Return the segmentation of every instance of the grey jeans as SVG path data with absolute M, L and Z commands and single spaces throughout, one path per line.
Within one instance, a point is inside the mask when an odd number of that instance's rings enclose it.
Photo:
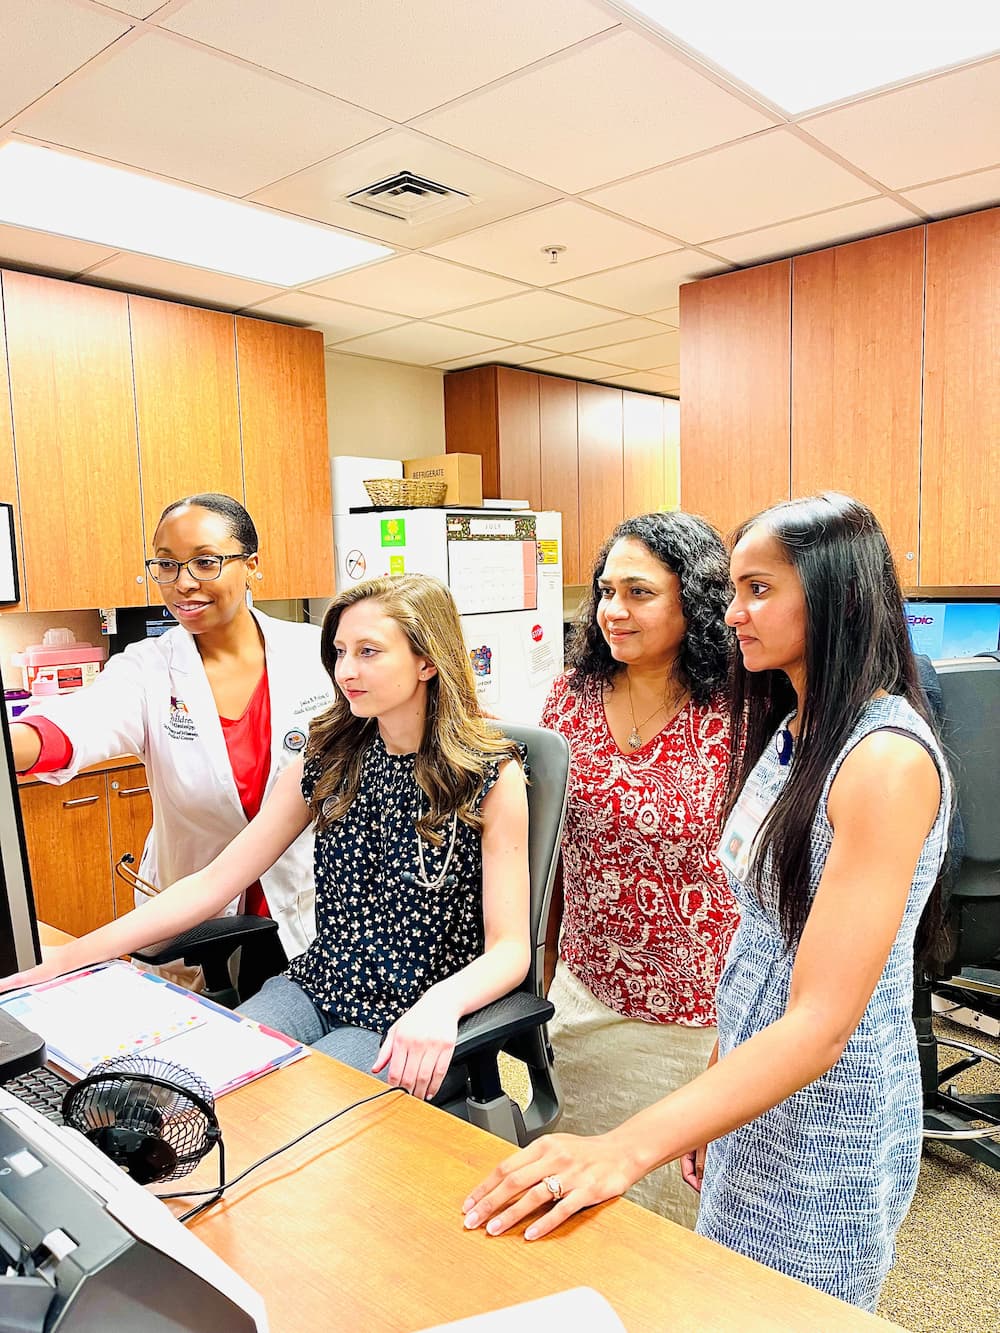
M 340 1023 L 315 1006 L 299 985 L 282 975 L 269 978 L 260 991 L 237 1008 L 238 1013 L 312 1047 L 362 1072 L 370 1073 L 382 1041 L 381 1035 L 367 1029 Z M 376 1076 L 385 1081 L 386 1070 Z

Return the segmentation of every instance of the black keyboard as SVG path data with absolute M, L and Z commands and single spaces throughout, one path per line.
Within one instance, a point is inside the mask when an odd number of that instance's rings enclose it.
M 43 1066 L 6 1080 L 2 1085 L 5 1090 L 57 1124 L 63 1124 L 62 1105 L 64 1097 L 71 1084 L 70 1080 L 48 1067 Z

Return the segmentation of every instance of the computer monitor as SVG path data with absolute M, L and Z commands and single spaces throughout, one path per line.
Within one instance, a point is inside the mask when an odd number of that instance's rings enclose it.
M 904 607 L 912 644 L 915 652 L 923 654 L 935 660 L 970 656 L 997 651 L 1000 646 L 1000 600 L 991 602 L 926 600 L 906 600 Z
M 41 961 L 38 933 L 13 755 L 6 710 L 2 708 L 3 757 L 0 761 L 0 977 L 25 969 Z

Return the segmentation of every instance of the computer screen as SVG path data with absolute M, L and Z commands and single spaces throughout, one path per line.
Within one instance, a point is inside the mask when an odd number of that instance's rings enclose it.
M 2 709 L 3 756 L 0 762 L 0 977 L 31 966 L 41 961 L 35 910 L 7 717 Z
M 914 651 L 936 659 L 972 656 L 986 652 L 996 652 L 1000 646 L 1000 602 L 973 602 L 926 600 L 911 600 L 903 603 Z

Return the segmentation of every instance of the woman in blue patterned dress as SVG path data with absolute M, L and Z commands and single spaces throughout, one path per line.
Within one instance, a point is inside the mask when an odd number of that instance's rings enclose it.
M 873 514 L 858 502 L 834 493 L 775 506 L 738 530 L 730 566 L 736 593 L 726 615 L 740 645 L 731 694 L 735 758 L 728 815 L 719 850 L 743 912 L 718 989 L 718 1051 L 705 1074 L 605 1135 L 582 1139 L 555 1135 L 510 1158 L 466 1200 L 466 1223 L 498 1234 L 546 1202 L 553 1206 L 524 1233 L 529 1240 L 547 1233 L 580 1208 L 620 1194 L 648 1169 L 683 1156 L 688 1182 L 701 1189 L 699 1233 L 865 1309 L 873 1309 L 894 1254 L 894 1238 L 915 1191 L 921 1140 L 921 1090 L 911 1010 L 914 940 L 931 932 L 950 810 L 950 780 L 918 684 L 890 550 Z M 708 1143 L 702 1181 L 700 1145 Z
M 205 919 L 260 876 L 310 824 L 314 825 L 317 935 L 311 946 L 239 1011 L 360 1069 L 377 1073 L 419 1097 L 434 1097 L 449 1066 L 461 1017 L 515 988 L 530 963 L 526 790 L 519 748 L 481 717 L 455 603 L 445 585 L 425 576 L 409 575 L 360 583 L 334 599 L 323 624 L 322 661 L 335 686 L 336 701 L 311 724 L 304 759 L 288 765 L 258 816 L 205 869 L 180 880 L 137 910 L 57 950 L 37 969 L 0 986 L 43 979 L 171 937 Z

